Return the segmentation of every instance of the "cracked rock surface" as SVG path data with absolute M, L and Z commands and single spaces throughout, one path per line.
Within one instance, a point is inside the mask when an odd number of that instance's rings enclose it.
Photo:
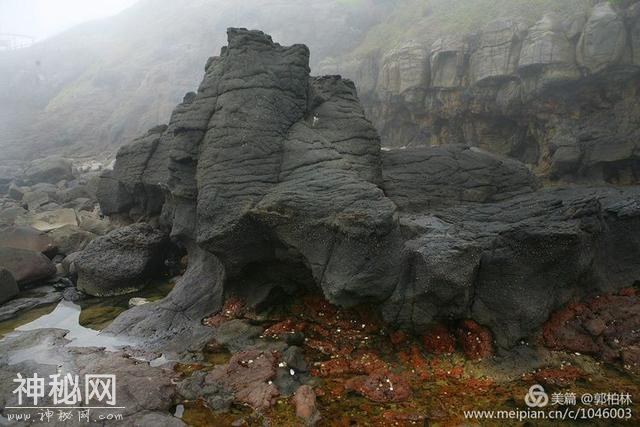
M 168 231 L 173 241 L 190 253 L 188 271 L 168 298 L 125 311 L 111 326 L 109 331 L 143 338 L 159 347 L 185 348 L 203 344 L 212 334 L 201 326 L 202 318 L 219 312 L 226 295 L 254 289 L 274 289 L 285 279 L 295 284 L 285 292 L 296 294 L 297 285 L 319 289 L 331 303 L 346 306 L 369 304 L 380 308 L 387 322 L 418 331 L 441 319 L 471 319 L 490 330 L 499 346 L 509 346 L 537 331 L 551 312 L 575 297 L 631 286 L 640 274 L 636 260 L 640 252 L 640 195 L 637 187 L 580 187 L 544 189 L 529 169 L 519 162 L 460 145 L 381 151 L 377 132 L 363 114 L 353 83 L 338 76 L 309 77 L 309 51 L 304 45 L 280 46 L 263 32 L 229 28 L 229 45 L 207 62 L 205 77 L 197 93 L 187 94 L 167 126 L 155 127 L 145 136 L 120 150 L 114 170 L 103 176 L 99 198 L 109 214 L 147 220 Z M 496 39 L 522 37 L 512 24 L 496 31 Z M 307 270 L 306 283 L 297 283 L 299 269 Z M 478 63 L 478 73 L 494 73 Z M 505 55 L 505 67 L 512 63 Z

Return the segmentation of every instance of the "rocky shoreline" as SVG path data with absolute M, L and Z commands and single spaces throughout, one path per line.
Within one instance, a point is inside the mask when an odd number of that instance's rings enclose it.
M 521 161 L 462 144 L 383 150 L 375 128 L 365 115 L 353 82 L 338 76 L 312 77 L 309 68 L 309 51 L 304 45 L 282 46 L 260 31 L 230 28 L 227 47 L 206 62 L 205 75 L 197 93 L 188 93 L 168 122 L 121 148 L 111 168 L 96 163 L 78 166 L 63 158 L 48 158 L 2 174 L 0 182 L 6 194 L 0 201 L 0 321 L 43 304 L 127 295 L 145 288 L 160 275 L 177 276 L 175 288 L 161 301 L 133 300 L 101 333 L 131 343 L 115 349 L 77 347 L 65 331 L 47 328 L 9 334 L 0 344 L 0 402 L 3 408 L 16 402 L 9 389 L 17 372 L 107 372 L 118 375 L 126 425 L 205 425 L 215 419 L 220 425 L 277 425 L 357 423 L 369 415 L 375 425 L 411 425 L 433 421 L 464 422 L 461 411 L 489 392 L 495 397 L 482 403 L 519 404 L 529 385 L 540 382 L 551 389 L 613 386 L 636 394 L 640 343 L 637 287 L 640 276 L 640 187 L 605 184 L 550 186 Z M 435 405 L 436 396 L 455 396 L 449 404 Z

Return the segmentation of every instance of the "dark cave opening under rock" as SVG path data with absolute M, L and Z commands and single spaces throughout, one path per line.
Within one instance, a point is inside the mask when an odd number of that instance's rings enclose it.
M 237 298 L 245 303 L 249 307 L 261 312 L 293 301 L 308 293 L 321 293 L 308 267 L 299 259 L 272 259 L 249 263 L 242 268 L 239 273 L 228 278 L 225 284 L 225 299 Z

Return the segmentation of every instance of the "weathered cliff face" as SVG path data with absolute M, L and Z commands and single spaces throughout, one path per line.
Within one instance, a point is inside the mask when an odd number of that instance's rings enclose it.
M 225 294 L 266 295 L 276 289 L 296 296 L 305 287 L 321 291 L 330 302 L 344 306 L 366 303 L 379 308 L 387 322 L 419 332 L 436 320 L 473 318 L 492 329 L 499 344 L 508 346 L 535 333 L 551 312 L 575 297 L 630 286 L 640 275 L 636 260 L 640 252 L 640 211 L 637 187 L 622 190 L 590 188 L 541 191 L 539 180 L 520 162 L 466 146 L 428 147 L 384 151 L 373 126 L 365 117 L 352 82 L 336 76 L 309 77 L 308 50 L 304 45 L 280 46 L 262 32 L 230 28 L 228 46 L 206 64 L 206 75 L 197 93 L 190 93 L 175 110 L 168 126 L 158 127 L 119 151 L 114 170 L 103 176 L 98 196 L 105 213 L 152 220 L 170 230 L 171 238 L 189 252 L 189 269 L 168 299 L 129 310 L 111 325 L 110 332 L 126 333 L 178 348 L 197 345 L 208 336 L 199 319 L 220 309 Z M 408 60 L 385 72 L 392 87 L 405 72 L 425 63 Z M 458 61 L 454 55 L 444 55 L 442 62 Z
M 434 41 L 409 42 L 387 52 L 374 53 L 354 67 L 342 66 L 345 75 L 356 80 L 367 113 L 380 132 L 383 145 L 393 147 L 463 143 L 515 158 L 530 165 L 538 175 L 556 180 L 620 183 L 637 183 L 640 179 L 639 129 L 640 117 L 640 3 L 623 10 L 614 10 L 608 1 L 593 6 L 589 13 L 570 16 L 546 15 L 536 23 L 529 23 L 516 19 L 500 19 L 486 25 L 480 32 L 463 36 L 446 35 Z

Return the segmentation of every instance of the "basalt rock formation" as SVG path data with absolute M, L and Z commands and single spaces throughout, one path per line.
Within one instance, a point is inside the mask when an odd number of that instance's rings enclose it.
M 136 220 L 144 219 L 170 231 L 171 240 L 189 252 L 189 269 L 166 300 L 129 309 L 108 330 L 145 338 L 156 344 L 184 349 L 201 343 L 207 336 L 199 320 L 220 310 L 225 296 L 241 291 L 254 294 L 286 285 L 285 294 L 308 287 L 322 292 L 328 301 L 343 306 L 366 304 L 379 307 L 387 322 L 416 331 L 424 330 L 432 321 L 470 318 L 491 329 L 499 345 L 508 346 L 536 332 L 553 311 L 575 297 L 627 287 L 640 277 L 640 210 L 638 189 L 584 188 L 540 190 L 540 181 L 521 163 L 476 149 L 459 146 L 383 151 L 374 127 L 365 117 L 352 82 L 337 76 L 309 77 L 309 51 L 304 45 L 280 46 L 263 32 L 229 28 L 227 47 L 207 62 L 205 77 L 197 92 L 187 94 L 167 125 L 158 127 L 119 151 L 114 170 L 103 175 L 98 193 L 103 212 Z M 479 57 L 475 66 L 478 80 L 496 72 Z M 513 64 L 505 49 L 504 67 Z
M 610 2 L 604 1 L 594 5 L 588 13 L 577 12 L 572 15 L 546 14 L 537 22 L 528 22 L 525 18 L 501 19 L 488 23 L 478 32 L 465 35 L 443 35 L 437 39 L 406 42 L 385 53 L 373 54 L 354 66 L 347 64 L 337 67 L 328 63 L 319 69 L 323 72 L 337 70 L 356 81 L 367 114 L 379 130 L 384 145 L 392 147 L 463 143 L 517 159 L 532 166 L 538 175 L 557 180 L 575 182 L 640 183 L 640 155 L 638 123 L 640 119 L 640 6 L 637 2 L 625 9 L 614 8 Z

